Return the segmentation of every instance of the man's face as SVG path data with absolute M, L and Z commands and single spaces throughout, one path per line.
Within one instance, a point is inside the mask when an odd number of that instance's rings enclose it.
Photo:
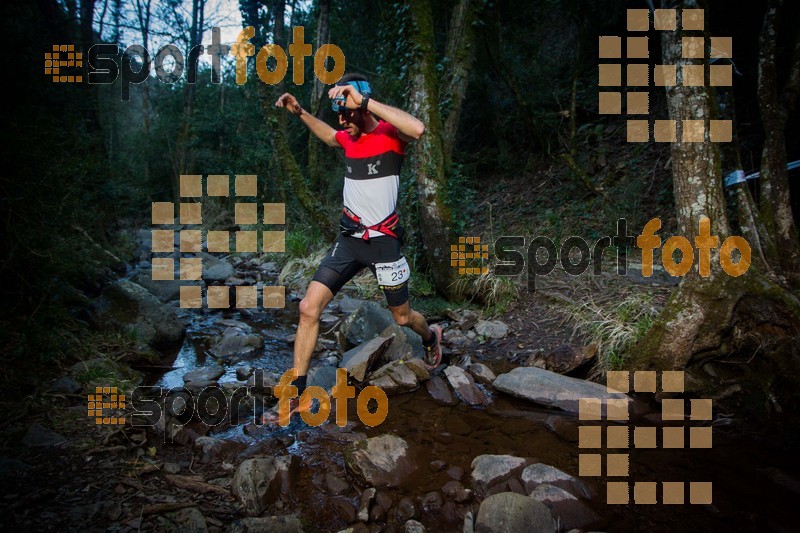
M 358 138 L 362 133 L 364 125 L 364 118 L 363 113 L 359 110 L 348 110 L 338 115 L 339 125 L 353 138 Z

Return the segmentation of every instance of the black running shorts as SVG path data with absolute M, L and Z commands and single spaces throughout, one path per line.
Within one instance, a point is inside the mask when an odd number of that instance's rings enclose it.
M 349 281 L 364 268 L 369 268 L 378 281 L 379 288 L 384 291 L 389 306 L 400 306 L 408 301 L 408 283 L 410 272 L 407 262 L 401 251 L 401 244 L 399 240 L 388 236 L 371 237 L 367 242 L 361 238 L 346 236 L 340 234 L 332 249 L 322 261 L 312 280 L 322 283 L 328 287 L 334 295 Z

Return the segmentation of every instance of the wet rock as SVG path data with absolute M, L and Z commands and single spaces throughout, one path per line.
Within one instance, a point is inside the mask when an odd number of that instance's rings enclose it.
M 209 366 L 198 368 L 185 374 L 182 379 L 186 383 L 196 381 L 214 381 L 226 373 L 223 366 L 215 364 Z
M 253 373 L 255 369 L 252 367 L 237 367 L 236 370 L 236 379 L 240 381 L 246 381 Z
M 204 380 L 200 381 L 193 381 L 186 383 L 184 388 L 194 394 L 196 394 L 202 391 L 219 385 L 217 381 L 209 381 Z M 209 407 L 212 412 L 215 410 Z
M 403 497 L 398 503 L 395 509 L 395 514 L 398 521 L 402 523 L 415 518 L 419 518 L 419 510 L 410 497 Z
M 349 485 L 347 482 L 333 474 L 329 472 L 325 476 L 325 482 L 327 489 L 330 494 L 336 495 L 340 495 L 344 493 L 349 489 Z
M 215 256 L 208 254 L 202 254 L 202 261 L 203 265 L 202 272 L 202 277 L 205 281 L 214 282 L 223 282 L 234 275 L 234 267 L 228 262 Z
M 474 533 L 474 517 L 472 511 L 468 511 L 465 515 L 463 524 L 462 533 Z
M 200 454 L 199 462 L 205 464 L 218 464 L 224 462 L 232 462 L 237 455 L 247 447 L 245 444 L 235 441 L 205 436 L 196 439 L 194 443 L 195 449 L 199 450 Z
M 475 526 L 476 533 L 517 533 L 523 531 L 533 533 L 551 533 L 556 531 L 556 526 L 547 507 L 537 500 L 514 493 L 509 492 L 490 496 L 482 502 L 479 509 Z
M 232 483 L 232 493 L 242 504 L 246 513 L 253 516 L 261 514 L 268 506 L 276 501 L 282 492 L 288 492 L 291 484 L 291 473 L 294 461 L 294 456 L 288 456 L 247 459 L 240 464 L 234 476 Z
M 370 379 L 369 384 L 377 386 L 384 390 L 385 394 L 396 394 L 413 390 L 419 386 L 416 375 L 404 361 L 393 361 L 383 366 L 370 375 Z
M 451 391 L 442 378 L 438 376 L 436 376 L 425 382 L 426 388 L 431 397 L 435 400 L 446 405 L 455 405 L 459 402 L 453 395 Z
M 401 438 L 390 434 L 386 434 L 355 443 L 345 450 L 345 461 L 350 472 L 361 482 L 365 485 L 379 487 L 393 487 L 398 485 L 416 469 L 409 458 L 409 451 L 408 444 Z
M 457 396 L 461 398 L 464 402 L 470 405 L 481 405 L 487 403 L 487 398 L 480 389 L 476 386 L 473 378 L 462 369 L 456 366 L 449 366 L 443 370 L 448 381 L 453 388 Z
M 504 323 L 500 321 L 491 321 L 479 320 L 475 326 L 475 332 L 479 335 L 494 339 L 500 339 L 506 336 L 508 332 L 508 326 Z
M 234 358 L 246 356 L 253 353 L 263 345 L 261 337 L 252 333 L 249 329 L 243 329 L 239 327 L 228 327 L 223 331 L 222 335 L 216 338 L 213 345 L 209 350 L 213 355 L 219 358 Z
M 375 488 L 368 488 L 363 491 L 361 495 L 357 515 L 357 519 L 364 523 L 370 520 L 370 508 L 377 492 Z
M 384 520 L 386 516 L 386 510 L 381 505 L 375 504 L 371 509 L 369 513 L 369 521 L 374 523 L 375 522 L 379 522 Z
M 546 426 L 560 437 L 569 442 L 578 442 L 579 434 L 578 424 L 573 418 L 565 418 L 564 416 L 550 415 L 545 421 Z
M 569 377 L 535 367 L 518 367 L 508 373 L 502 374 L 493 382 L 493 388 L 516 397 L 532 401 L 536 403 L 557 408 L 574 413 L 578 413 L 579 403 L 580 398 L 595 398 L 603 400 L 614 399 L 626 399 L 629 403 L 629 409 L 633 405 L 633 400 L 625 394 L 608 392 L 605 385 Z
M 54 447 L 63 445 L 67 443 L 67 439 L 61 435 L 46 428 L 37 423 L 35 423 L 29 426 L 22 440 L 23 444 L 28 447 Z
M 469 489 L 466 489 L 460 481 L 451 480 L 442 487 L 442 491 L 444 495 L 460 503 L 470 501 L 473 496 L 473 491 Z
M 526 467 L 521 474 L 520 478 L 526 489 L 529 494 L 540 484 L 549 484 L 563 489 L 572 494 L 583 498 L 590 499 L 593 497 L 593 491 L 586 483 L 552 466 L 541 463 L 536 463 Z
M 421 499 L 420 505 L 423 511 L 437 513 L 439 512 L 443 505 L 443 499 L 441 494 L 437 491 L 433 491 L 425 494 Z
M 469 366 L 469 371 L 475 380 L 477 382 L 484 385 L 491 385 L 496 378 L 495 374 L 485 365 L 481 363 L 476 363 Z
M 461 467 L 457 466 L 453 466 L 447 470 L 448 476 L 455 480 L 459 481 L 463 478 L 464 471 Z
M 338 516 L 347 524 L 354 522 L 356 519 L 356 510 L 347 498 L 340 496 L 329 498 L 329 504 Z
M 261 392 L 268 392 L 270 395 L 273 387 L 278 384 L 280 377 L 278 374 L 267 372 L 261 369 L 256 369 L 248 379 L 246 383 L 247 388 L 250 389 Z
M 580 348 L 574 347 L 567 345 L 563 345 L 546 354 L 536 353 L 530 356 L 525 366 L 532 366 L 545 369 L 562 374 L 568 373 L 593 359 L 597 353 L 597 347 L 594 343 Z
M 391 338 L 377 337 L 369 341 L 363 343 L 345 353 L 339 366 L 348 370 L 349 375 L 359 382 L 363 381 L 371 365 L 388 347 L 392 340 Z
M 180 345 L 185 333 L 185 327 L 179 318 L 175 308 L 165 304 L 140 285 L 126 279 L 122 279 L 106 287 L 99 298 L 93 302 L 92 316 L 95 323 L 100 329 L 112 329 L 134 334 L 139 342 L 158 348 L 170 348 Z
M 277 533 L 303 533 L 303 529 L 302 522 L 298 516 L 291 514 L 289 515 L 273 516 L 256 518 L 252 517 L 245 518 L 235 521 L 225 529 L 226 533 L 260 533 L 264 532 Z
M 494 485 L 507 480 L 513 476 L 518 475 L 526 465 L 525 459 L 508 455 L 494 455 L 486 454 L 478 456 L 473 460 L 471 465 L 472 469 L 471 477 L 472 485 L 478 494 L 485 494 L 488 489 Z
M 323 388 L 330 394 L 331 390 L 336 385 L 336 373 L 337 369 L 335 367 L 327 366 L 318 366 L 310 369 L 308 373 L 308 380 L 307 382 L 308 386 L 317 386 Z
M 404 526 L 405 533 L 426 533 L 426 528 L 421 523 L 415 520 L 407 520 Z
M 404 360 L 406 366 L 416 375 L 417 379 L 421 382 L 430 379 L 430 373 L 426 367 L 422 359 L 418 358 L 413 358 Z
M 393 501 L 391 496 L 388 492 L 384 491 L 377 491 L 375 499 L 377 504 L 383 507 L 384 510 L 387 510 L 391 508 L 393 504 Z
M 543 503 L 551 510 L 552 516 L 559 524 L 561 530 L 565 531 L 573 529 L 585 530 L 602 523 L 602 518 L 593 511 L 589 507 L 567 491 L 557 486 L 546 484 L 541 484 L 536 487 L 529 496 Z
M 175 514 L 175 520 L 178 525 L 180 530 L 190 531 L 194 533 L 201 533 L 209 531 L 206 520 L 201 511 L 195 507 L 180 509 Z
M 512 476 L 507 482 L 508 487 L 509 491 L 524 495 L 528 495 L 527 491 L 518 478 Z
M 81 392 L 82 386 L 74 379 L 68 376 L 63 376 L 55 382 L 48 388 L 48 392 L 59 394 L 77 394 Z
M 446 462 L 442 460 L 435 460 L 430 462 L 429 467 L 430 471 L 433 472 L 438 472 L 442 470 L 446 467 Z

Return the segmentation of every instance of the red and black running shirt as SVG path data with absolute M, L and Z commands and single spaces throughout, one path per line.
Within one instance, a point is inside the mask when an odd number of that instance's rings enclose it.
M 346 131 L 338 131 L 335 136 L 338 143 L 344 148 L 346 165 L 343 194 L 343 204 L 362 219 L 363 226 L 372 226 L 381 222 L 395 211 L 399 186 L 399 175 L 403 160 L 406 142 L 400 139 L 396 127 L 380 119 L 378 125 L 371 133 L 363 133 L 354 141 Z M 376 230 L 370 230 L 370 237 L 384 235 Z M 356 233 L 353 237 L 361 237 L 364 233 Z

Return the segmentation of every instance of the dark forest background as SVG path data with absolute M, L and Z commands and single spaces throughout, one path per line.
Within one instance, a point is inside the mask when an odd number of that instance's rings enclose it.
M 657 321 L 648 322 L 630 353 L 632 360 L 663 367 L 683 367 L 696 356 L 718 357 L 731 338 L 744 353 L 768 339 L 794 337 L 798 315 L 797 171 L 786 173 L 786 163 L 800 158 L 796 100 L 800 84 L 800 48 L 796 23 L 800 8 L 795 2 L 706 2 L 706 34 L 733 37 L 734 88 L 650 88 L 651 114 L 664 118 L 694 113 L 734 118 L 736 142 L 689 151 L 685 144 L 626 143 L 623 117 L 598 114 L 598 36 L 626 33 L 625 8 L 648 8 L 647 2 L 596 1 L 330 1 L 242 0 L 238 6 L 246 25 L 256 27 L 256 50 L 269 41 L 288 47 L 292 26 L 304 26 L 307 43 L 336 43 L 346 54 L 347 70 L 369 76 L 376 99 L 409 110 L 427 122 L 427 134 L 412 150 L 402 177 L 401 209 L 411 235 L 408 254 L 418 275 L 414 296 L 505 305 L 508 280 L 455 285 L 450 265 L 434 259 L 459 235 L 545 235 L 557 241 L 574 234 L 592 241 L 615 232 L 617 219 L 626 218 L 633 234 L 655 215 L 663 220 L 661 235 L 695 235 L 700 212 L 714 213 L 712 234 L 746 236 L 753 245 L 753 266 L 743 279 L 687 277 Z M 279 87 L 264 85 L 251 69 L 247 85 L 235 85 L 232 59 L 223 60 L 223 83 L 211 84 L 208 64 L 201 63 L 196 84 L 161 82 L 153 77 L 130 88 L 131 101 L 122 101 L 120 80 L 110 85 L 52 83 L 43 73 L 43 55 L 56 43 L 73 43 L 85 51 L 94 43 L 142 44 L 152 53 L 168 42 L 185 51 L 198 43 L 211 44 L 207 30 L 221 19 L 202 0 L 154 2 L 147 0 L 13 0 L 2 4 L 5 100 L 0 169 L 3 297 L 0 337 L 9 378 L 17 366 L 66 362 L 86 351 L 90 333 L 81 311 L 107 283 L 124 275 L 132 254 L 131 231 L 148 227 L 151 201 L 175 201 L 179 174 L 258 174 L 260 202 L 287 202 L 287 258 L 308 255 L 331 238 L 340 205 L 342 156 L 321 146 L 298 122 L 272 106 L 284 89 L 332 125 L 336 121 L 319 84 L 313 83 L 313 60 L 306 60 L 305 85 L 294 86 L 291 70 Z M 761 172 L 763 178 L 722 190 L 722 177 L 736 169 Z M 667 58 L 674 43 L 650 30 L 652 64 Z M 205 223 L 233 227 L 229 206 L 220 201 Z M 671 319 L 696 306 L 718 309 L 686 324 Z M 705 206 L 692 206 L 701 190 L 707 192 Z M 435 197 L 422 197 L 417 190 L 435 190 Z M 702 184 L 693 184 L 690 175 L 700 173 Z M 758 335 L 736 337 L 742 328 Z

